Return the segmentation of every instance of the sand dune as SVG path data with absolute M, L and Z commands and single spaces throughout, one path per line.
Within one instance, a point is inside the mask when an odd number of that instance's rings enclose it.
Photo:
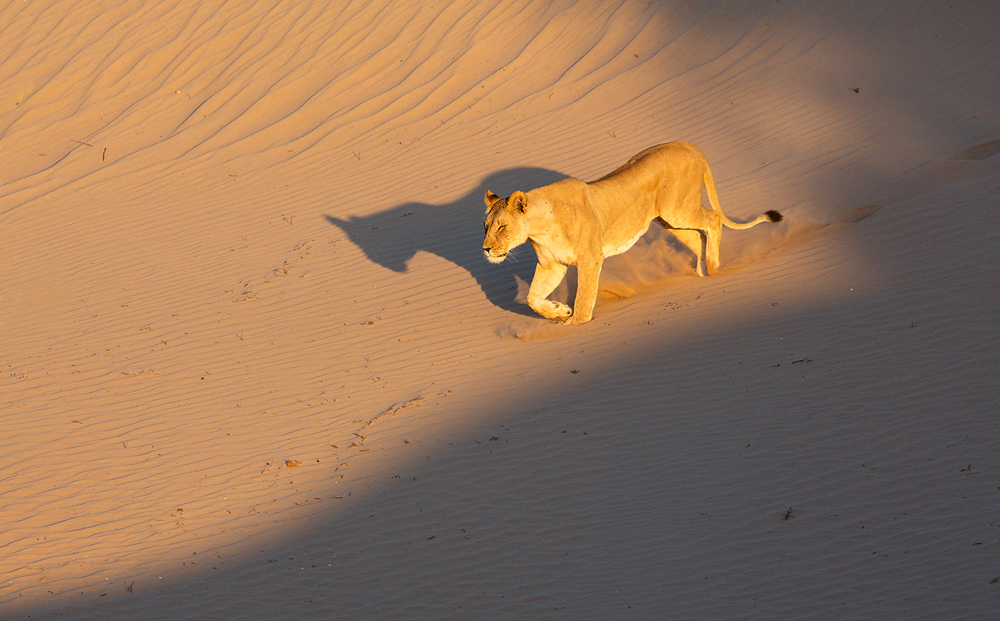
M 991 618 L 1000 607 L 996 497 L 1000 478 L 997 271 L 1000 108 L 998 17 L 986 3 L 662 2 L 174 2 L 10 2 L 0 9 L 0 603 L 0 618 L 805 618 Z M 577 329 L 548 323 L 523 304 L 535 263 L 529 247 L 499 266 L 481 259 L 482 195 L 536 187 L 566 176 L 595 180 L 649 145 L 674 140 L 692 141 L 707 153 L 727 215 L 740 220 L 774 208 L 787 216 L 781 224 L 722 234 L 723 276 L 696 278 L 691 257 L 660 230 L 606 263 L 594 321 Z M 554 295 L 572 300 L 573 274 Z

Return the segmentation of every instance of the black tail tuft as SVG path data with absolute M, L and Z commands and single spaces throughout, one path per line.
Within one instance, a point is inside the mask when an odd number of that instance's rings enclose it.
M 774 223 L 781 222 L 783 218 L 782 214 L 777 211 L 773 210 L 769 210 L 764 213 L 769 217 L 770 222 Z

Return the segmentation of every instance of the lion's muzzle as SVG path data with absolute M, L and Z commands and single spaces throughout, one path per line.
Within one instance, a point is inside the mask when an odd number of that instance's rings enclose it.
M 491 263 L 496 264 L 503 262 L 506 258 L 508 253 L 504 252 L 503 254 L 499 255 L 495 255 L 492 253 L 492 249 L 484 249 L 484 255 L 487 260 Z

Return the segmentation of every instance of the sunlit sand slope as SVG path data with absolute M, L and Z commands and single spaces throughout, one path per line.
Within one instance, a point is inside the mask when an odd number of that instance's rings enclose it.
M 0 618 L 805 618 L 990 618 L 1000 606 L 996 497 L 1000 479 L 996 206 L 1000 197 L 1000 19 L 988 3 L 664 2 L 199 2 L 16 0 L 0 9 Z M 483 194 L 529 189 L 568 176 L 595 180 L 649 145 L 674 140 L 694 142 L 708 155 L 727 215 L 742 222 L 770 208 L 785 214 L 783 223 L 722 234 L 722 276 L 696 278 L 693 259 L 661 230 L 605 264 L 594 321 L 576 329 L 540 320 L 523 304 L 535 261 L 529 246 L 497 266 L 481 257 Z M 572 301 L 573 273 L 555 294 Z

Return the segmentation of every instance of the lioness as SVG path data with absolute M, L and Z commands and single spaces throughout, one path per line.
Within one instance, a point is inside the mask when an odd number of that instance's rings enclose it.
M 712 174 L 704 154 L 690 143 L 674 142 L 648 148 L 608 175 L 590 183 L 568 178 L 527 192 L 517 191 L 504 200 L 488 190 L 485 196 L 486 213 L 483 249 L 486 259 L 493 263 L 501 263 L 511 250 L 529 239 L 539 259 L 527 297 L 528 305 L 541 316 L 571 324 L 590 322 L 597 294 L 599 277 L 604 259 L 625 252 L 645 233 L 653 220 L 657 219 L 697 256 L 697 269 L 700 276 L 716 273 L 719 263 L 719 245 L 723 223 L 733 229 L 746 229 L 763 222 L 780 222 L 782 215 L 772 209 L 745 224 L 732 222 L 721 210 Z M 569 264 L 578 267 L 578 286 L 573 310 L 565 304 L 547 299 L 563 278 Z M 703 183 L 713 210 L 706 209 L 701 203 Z

